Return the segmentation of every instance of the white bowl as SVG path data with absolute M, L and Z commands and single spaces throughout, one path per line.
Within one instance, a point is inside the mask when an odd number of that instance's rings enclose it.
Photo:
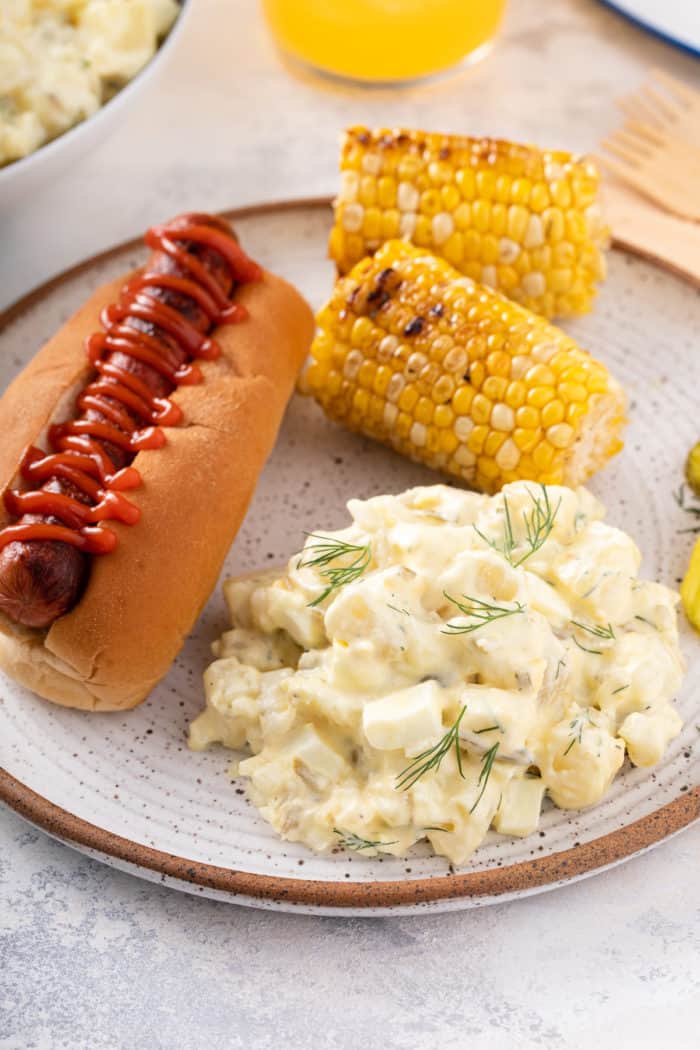
M 123 117 L 128 109 L 146 88 L 154 82 L 189 17 L 194 0 L 179 0 L 182 9 L 171 29 L 150 61 L 111 99 L 92 115 L 25 157 L 0 168 L 0 212 L 8 205 L 48 181 L 99 143 Z

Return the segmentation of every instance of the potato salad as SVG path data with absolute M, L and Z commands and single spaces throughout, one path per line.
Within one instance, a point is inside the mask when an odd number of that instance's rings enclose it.
M 23 157 L 93 113 L 144 66 L 154 54 L 159 41 L 169 30 L 180 10 L 176 0 L 2 0 L 0 7 L 0 166 Z
M 663 585 L 637 578 L 641 555 L 629 535 L 603 522 L 604 509 L 588 491 L 518 482 L 490 497 L 439 485 L 348 503 L 353 524 L 340 531 L 318 530 L 289 562 L 286 572 L 226 581 L 225 592 L 233 625 L 214 646 L 216 658 L 205 673 L 206 707 L 190 726 L 190 746 L 197 751 L 215 743 L 253 753 L 231 769 L 248 779 L 251 800 L 281 836 L 323 852 L 340 846 L 370 856 L 382 853 L 401 855 L 422 838 L 454 864 L 463 863 L 491 829 L 508 836 L 527 836 L 537 828 L 544 795 L 566 810 L 592 806 L 604 797 L 627 755 L 635 766 L 653 766 L 682 726 L 671 701 L 684 673 L 676 622 L 677 595 Z

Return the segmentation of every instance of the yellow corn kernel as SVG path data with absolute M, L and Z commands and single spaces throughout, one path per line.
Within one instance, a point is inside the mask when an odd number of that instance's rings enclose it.
M 353 408 L 360 417 L 367 413 L 369 402 L 369 395 L 367 391 L 358 387 L 354 392 L 352 402 Z
M 377 202 L 382 209 L 395 208 L 397 197 L 397 187 L 396 180 L 390 176 L 383 175 L 378 179 L 377 186 Z
M 550 203 L 550 195 L 546 183 L 542 182 L 536 182 L 533 186 L 529 196 L 529 205 L 533 212 L 540 214 L 547 208 Z
M 564 216 L 561 209 L 551 207 L 544 210 L 541 217 L 542 219 L 544 235 L 550 243 L 558 243 L 563 239 L 565 232 L 565 223 Z
M 507 204 L 510 200 L 510 195 L 511 179 L 503 174 L 498 174 L 496 180 L 494 196 L 494 200 L 500 203 Z
M 525 383 L 520 380 L 512 380 L 507 386 L 504 397 L 505 401 L 511 408 L 516 409 L 524 405 L 527 391 L 527 387 Z
M 588 405 L 578 402 L 572 402 L 567 405 L 566 412 L 566 420 L 576 429 L 581 420 L 586 414 L 588 410 Z
M 395 238 L 399 235 L 400 219 L 400 212 L 396 209 L 392 208 L 382 212 L 380 236 L 382 241 Z
M 510 238 L 519 245 L 523 242 L 529 220 L 529 214 L 526 208 L 521 205 L 515 204 L 508 208 L 507 223 L 507 233 Z
M 414 417 L 418 422 L 425 424 L 432 422 L 435 406 L 432 400 L 426 397 L 420 397 L 415 406 L 413 411 Z
M 563 449 L 569 447 L 575 438 L 575 433 L 573 427 L 569 424 L 562 422 L 550 427 L 546 431 L 548 441 L 556 448 Z
M 407 438 L 413 424 L 412 418 L 408 413 L 401 411 L 398 415 L 395 422 L 394 427 L 395 432 L 398 438 L 403 439 Z
M 546 440 L 542 439 L 537 445 L 532 453 L 533 461 L 538 469 L 542 471 L 549 470 L 553 462 L 555 451 L 551 444 Z
M 475 229 L 480 233 L 486 233 L 489 229 L 491 214 L 491 206 L 489 201 L 480 199 L 476 199 L 472 205 L 472 219 Z
M 496 271 L 498 280 L 498 286 L 507 296 L 510 291 L 516 287 L 519 282 L 519 276 L 516 270 L 509 266 L 498 266 Z
M 471 204 L 463 201 L 455 208 L 453 216 L 456 227 L 461 230 L 466 230 L 470 229 L 472 222 Z
M 430 245 L 432 236 L 432 224 L 431 219 L 427 216 L 422 214 L 417 216 L 413 236 L 414 242 L 418 245 L 426 247 Z
M 475 199 L 476 195 L 476 179 L 473 169 L 468 168 L 461 168 L 456 172 L 455 179 L 457 185 L 464 200 L 471 201 Z
M 491 217 L 490 228 L 493 235 L 500 238 L 506 233 L 508 217 L 508 210 L 504 203 L 493 203 L 491 209 Z
M 454 413 L 448 405 L 439 405 L 435 408 L 434 413 L 433 420 L 436 426 L 440 428 L 447 427 L 451 427 L 454 420 Z
M 480 390 L 483 384 L 487 374 L 484 362 L 480 360 L 474 360 L 469 367 L 469 379 L 472 387 L 476 390 Z
M 362 316 L 357 318 L 353 324 L 351 332 L 351 343 L 353 347 L 362 348 L 367 347 L 372 343 L 374 330 L 374 326 L 371 320 L 367 317 Z
M 469 450 L 477 456 L 483 449 L 484 445 L 489 433 L 489 428 L 482 424 L 474 426 L 467 439 L 467 445 Z
M 524 405 L 517 409 L 516 418 L 517 426 L 531 430 L 540 427 L 540 414 L 537 409 L 531 405 Z
M 483 424 L 489 421 L 492 409 L 492 402 L 483 394 L 479 392 L 475 396 L 472 402 L 471 411 L 471 416 L 476 424 Z
M 487 170 L 481 170 L 476 172 L 476 193 L 478 198 L 484 201 L 491 201 L 495 195 L 496 183 L 496 176 L 493 171 Z
M 564 381 L 559 383 L 558 390 L 561 396 L 565 402 L 585 402 L 588 396 L 588 392 L 585 386 L 581 383 Z
M 377 367 L 373 360 L 367 358 L 361 365 L 358 371 L 356 379 L 357 383 L 361 386 L 370 389 L 373 385 Z
M 496 349 L 491 351 L 486 358 L 486 365 L 490 375 L 506 378 L 510 377 L 511 363 L 511 358 L 509 354 L 501 350 Z
M 579 244 L 585 241 L 587 233 L 585 217 L 575 210 L 570 210 L 565 213 L 565 234 L 567 238 L 576 244 Z
M 572 203 L 572 196 L 570 187 L 567 181 L 563 179 L 559 179 L 553 181 L 550 185 L 550 192 L 553 204 L 559 208 L 566 209 L 570 207 Z
M 569 268 L 573 266 L 576 258 L 576 251 L 574 245 L 567 241 L 563 240 L 553 245 L 552 250 L 552 262 L 555 267 L 562 268 Z
M 495 402 L 503 400 L 508 384 L 508 380 L 502 376 L 496 375 L 490 375 L 484 381 L 481 387 L 481 393 L 490 399 Z
M 442 187 L 440 192 L 442 209 L 451 214 L 454 213 L 461 203 L 461 198 L 457 187 L 451 183 Z
M 565 407 L 562 401 L 557 399 L 549 402 L 541 408 L 541 419 L 543 427 L 547 428 L 562 422 L 565 417 Z
M 529 429 L 523 429 L 516 426 L 512 436 L 517 447 L 524 453 L 529 453 L 539 444 L 542 434 L 541 428 Z
M 452 406 L 456 414 L 465 416 L 470 413 L 471 407 L 475 394 L 473 387 L 469 385 L 464 385 L 457 390 L 452 399 Z
M 421 195 L 419 205 L 419 209 L 422 214 L 432 218 L 442 210 L 442 205 L 440 191 L 434 188 L 431 188 L 424 191 Z
M 442 255 L 451 263 L 459 268 L 465 257 L 465 252 L 464 235 L 458 231 L 454 231 L 441 247 Z
M 398 405 L 400 409 L 405 412 L 412 412 L 418 400 L 419 395 L 414 386 L 410 385 L 404 388 L 398 399 Z
M 440 450 L 446 453 L 453 453 L 460 443 L 452 430 L 447 429 L 440 432 L 438 446 Z
M 513 205 L 526 205 L 529 201 L 532 186 L 529 179 L 519 178 L 513 180 L 510 189 L 510 200 Z
M 484 455 L 491 457 L 495 457 L 501 447 L 506 440 L 507 434 L 503 432 L 491 431 L 488 436 L 484 444 Z
M 372 207 L 366 209 L 363 221 L 363 234 L 368 241 L 378 241 L 381 235 L 382 214 L 378 208 Z
M 483 487 L 490 488 L 489 483 L 495 480 L 498 476 L 500 472 L 498 466 L 491 457 L 481 455 L 477 461 L 477 471 L 483 478 L 487 479 L 487 484 Z
M 478 260 L 481 246 L 481 238 L 478 232 L 474 229 L 470 229 L 464 232 L 464 252 L 465 260 Z M 480 267 L 476 267 L 479 274 L 480 272 Z

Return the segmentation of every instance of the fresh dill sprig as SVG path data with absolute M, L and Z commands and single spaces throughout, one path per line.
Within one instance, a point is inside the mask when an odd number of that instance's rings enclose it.
M 439 826 L 427 826 L 423 828 L 423 831 L 435 831 L 445 833 L 453 833 L 451 829 L 445 827 Z
M 410 617 L 410 612 L 406 609 L 396 606 L 390 603 L 386 603 L 387 607 L 393 611 Z
M 564 757 L 569 753 L 575 743 L 581 744 L 582 737 L 582 733 L 584 726 L 584 716 L 578 716 L 570 722 L 570 728 L 573 732 L 570 742 L 563 754 Z M 588 716 L 588 720 L 590 723 L 590 716 Z
M 616 695 L 629 688 L 629 683 L 624 685 L 623 685 L 612 691 L 611 695 Z
M 696 505 L 688 505 L 686 502 L 686 488 L 685 484 L 681 484 L 677 493 L 674 491 L 674 499 L 681 510 L 695 519 L 700 519 L 700 506 Z M 696 534 L 700 532 L 700 524 L 689 528 L 677 530 L 680 533 L 691 533 Z
M 570 622 L 575 626 L 580 629 L 595 637 L 608 640 L 615 640 L 615 634 L 611 624 L 609 622 L 606 628 L 598 625 L 592 625 L 577 621 L 571 620 Z M 572 635 L 573 640 L 578 647 L 584 651 L 596 655 L 602 655 L 603 651 L 599 649 L 593 649 L 585 646 L 579 642 L 575 635 Z
M 333 591 L 357 579 L 368 568 L 372 557 L 370 545 L 356 545 L 340 540 L 311 533 L 310 538 L 317 539 L 321 542 L 311 544 L 306 547 L 306 552 L 316 552 L 312 558 L 306 559 L 302 555 L 297 564 L 297 568 L 308 567 L 321 568 L 320 575 L 329 581 L 328 585 L 317 598 L 307 604 L 311 607 L 317 606 Z M 350 564 L 343 566 L 330 566 L 330 563 L 342 557 L 347 557 L 355 555 Z
M 447 592 L 443 592 L 445 598 L 456 606 L 466 616 L 474 619 L 474 623 L 466 625 L 447 623 L 440 633 L 453 634 L 468 634 L 493 621 L 525 611 L 525 606 L 516 601 L 514 609 L 496 605 L 466 595 L 462 595 L 470 605 L 464 604 L 450 596 Z
M 481 729 L 475 730 L 474 731 L 476 735 L 492 731 L 502 731 L 502 727 L 497 724 L 485 727 Z
M 491 774 L 492 768 L 500 745 L 497 741 L 489 750 L 485 752 L 482 758 L 482 765 L 477 784 L 481 789 L 477 798 L 470 810 L 470 814 L 474 812 L 482 798 Z
M 399 840 L 393 840 L 388 842 L 384 842 L 379 840 L 371 840 L 365 839 L 351 832 L 343 832 L 334 826 L 333 831 L 339 838 L 339 845 L 343 848 L 353 850 L 358 852 L 367 849 L 379 849 L 391 845 L 396 844 Z
M 464 705 L 453 725 L 444 735 L 437 744 L 418 755 L 408 766 L 396 776 L 396 790 L 407 790 L 411 787 L 425 774 L 431 770 L 438 770 L 444 758 L 454 745 L 457 764 L 460 776 L 464 779 L 458 733 L 461 721 L 467 709 Z
M 546 485 L 541 485 L 542 496 L 537 498 L 529 488 L 528 492 L 534 508 L 529 512 L 523 511 L 523 521 L 525 529 L 525 553 L 515 560 L 515 551 L 520 544 L 514 537 L 511 514 L 507 496 L 503 497 L 504 509 L 504 523 L 502 539 L 500 543 L 488 537 L 473 524 L 474 530 L 490 547 L 502 555 L 516 569 L 543 546 L 552 531 L 561 503 L 561 498 L 553 509 Z

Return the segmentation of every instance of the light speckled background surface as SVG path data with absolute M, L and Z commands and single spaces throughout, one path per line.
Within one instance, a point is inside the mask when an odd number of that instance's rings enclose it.
M 696 1047 L 700 984 L 700 828 L 695 828 L 641 859 L 591 880 L 542 897 L 463 914 L 375 921 L 314 919 L 254 912 L 188 898 L 104 868 L 32 831 L 12 814 L 1 812 L 0 825 L 0 1044 L 3 1048 L 228 1047 L 261 1050 L 284 1043 L 297 1049 L 378 1045 L 389 1048 L 553 1048 Z M 611 98 L 636 86 L 648 65 L 657 65 L 700 85 L 700 64 L 637 31 L 590 0 L 513 0 L 503 37 L 490 60 L 443 83 L 402 93 L 351 91 L 288 75 L 279 63 L 250 0 L 194 0 L 199 9 L 159 83 L 116 134 L 83 165 L 10 214 L 0 214 L 0 306 L 86 254 L 133 234 L 168 212 L 191 206 L 218 208 L 264 199 L 332 192 L 335 179 L 337 129 L 346 122 L 405 123 L 496 134 L 589 149 L 616 120 Z

